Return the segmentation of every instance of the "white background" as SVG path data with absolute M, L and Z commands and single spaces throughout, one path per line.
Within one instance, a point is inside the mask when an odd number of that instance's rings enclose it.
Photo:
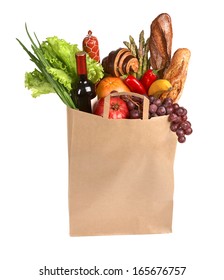
M 224 63 L 222 39 L 224 22 L 221 1 L 153 1 L 149 0 L 127 1 L 72 1 L 68 0 L 56 1 L 8 0 L 0 3 L 1 18 L 0 69 L 1 84 L 0 97 L 0 220 L 0 278 L 5 280 L 12 279 L 34 280 L 43 279 L 71 279 L 76 277 L 39 276 L 38 271 L 42 266 L 71 268 L 80 267 L 91 268 L 95 265 L 101 268 L 120 268 L 131 270 L 135 266 L 187 266 L 187 271 L 179 279 L 223 279 L 223 252 L 224 248 L 223 235 L 224 198 L 223 157 L 223 109 L 224 105 L 223 80 L 223 67 Z M 187 80 L 180 104 L 187 107 L 194 131 L 185 144 L 178 144 L 175 163 L 175 181 L 173 233 L 162 235 L 87 237 L 70 237 L 68 229 L 68 210 L 67 191 L 68 183 L 66 109 L 56 95 L 52 94 L 33 99 L 30 92 L 24 88 L 24 72 L 33 70 L 34 66 L 16 40 L 18 38 L 29 47 L 29 41 L 26 35 L 24 26 L 26 22 L 31 33 L 35 31 L 41 41 L 47 37 L 55 35 L 79 46 L 90 28 L 98 39 L 102 58 L 111 51 L 123 46 L 123 42 L 131 34 L 137 41 L 140 31 L 144 28 L 145 36 L 149 35 L 151 21 L 163 11 L 171 15 L 173 23 L 173 51 L 180 47 L 188 47 L 192 53 Z M 136 277 L 126 274 L 118 279 L 151 279 L 146 276 Z M 153 279 L 177 279 L 177 276 L 155 277 Z M 101 279 L 116 279 L 116 276 L 106 277 Z M 88 276 L 79 279 L 96 279 Z

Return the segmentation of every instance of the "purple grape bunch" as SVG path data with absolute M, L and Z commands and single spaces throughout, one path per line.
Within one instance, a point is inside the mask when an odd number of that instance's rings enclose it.
M 184 143 L 186 140 L 186 136 L 192 134 L 193 130 L 191 124 L 188 119 L 187 110 L 183 107 L 176 103 L 170 98 L 166 98 L 162 100 L 154 96 L 148 96 L 150 104 L 149 107 L 149 118 L 168 115 L 168 119 L 170 123 L 170 130 L 177 134 L 177 138 L 179 143 Z M 137 119 L 142 118 L 143 103 L 143 99 L 135 96 L 122 96 L 123 100 L 126 101 L 127 106 L 129 110 L 129 119 Z

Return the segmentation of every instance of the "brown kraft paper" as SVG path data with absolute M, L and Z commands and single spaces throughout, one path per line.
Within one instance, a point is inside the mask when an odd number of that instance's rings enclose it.
M 173 167 L 177 140 L 175 134 L 170 129 L 167 116 L 157 117 L 149 119 L 126 119 L 116 120 L 104 118 L 69 108 L 67 108 L 68 142 L 69 174 L 69 223 L 71 236 L 115 235 L 168 233 L 172 232 L 173 194 L 174 188 L 174 176 Z

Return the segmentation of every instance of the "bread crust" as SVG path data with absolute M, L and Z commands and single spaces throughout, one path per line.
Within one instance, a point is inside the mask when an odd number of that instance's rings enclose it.
M 161 98 L 170 97 L 172 98 L 174 102 L 176 102 L 180 99 L 184 86 L 186 80 L 189 62 L 191 55 L 191 53 L 189 49 L 185 48 L 178 48 L 173 55 L 169 66 L 166 70 L 164 74 L 163 79 L 169 80 L 172 86 L 172 90 L 169 91 L 162 94 Z
M 151 31 L 149 39 L 150 62 L 152 68 L 156 70 L 160 70 L 159 72 L 159 76 L 162 77 L 164 72 L 168 67 L 170 63 L 172 50 L 172 44 L 173 34 L 171 17 L 166 13 L 162 13 L 153 20 L 150 27 Z

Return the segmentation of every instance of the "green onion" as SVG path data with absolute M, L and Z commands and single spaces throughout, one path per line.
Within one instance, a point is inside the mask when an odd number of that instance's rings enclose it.
M 22 42 L 18 39 L 17 40 L 29 56 L 32 62 L 34 62 L 40 71 L 46 79 L 51 85 L 54 90 L 61 100 L 69 107 L 76 109 L 69 92 L 68 91 L 61 83 L 54 79 L 50 73 L 48 73 L 47 68 L 51 66 L 50 62 L 49 62 L 45 59 L 44 54 L 41 48 L 41 45 L 35 33 L 34 34 L 36 39 L 39 46 L 36 44 L 30 35 L 28 31 L 27 25 L 25 23 L 26 32 L 31 42 L 31 47 L 34 53 L 34 54 L 28 50 Z

